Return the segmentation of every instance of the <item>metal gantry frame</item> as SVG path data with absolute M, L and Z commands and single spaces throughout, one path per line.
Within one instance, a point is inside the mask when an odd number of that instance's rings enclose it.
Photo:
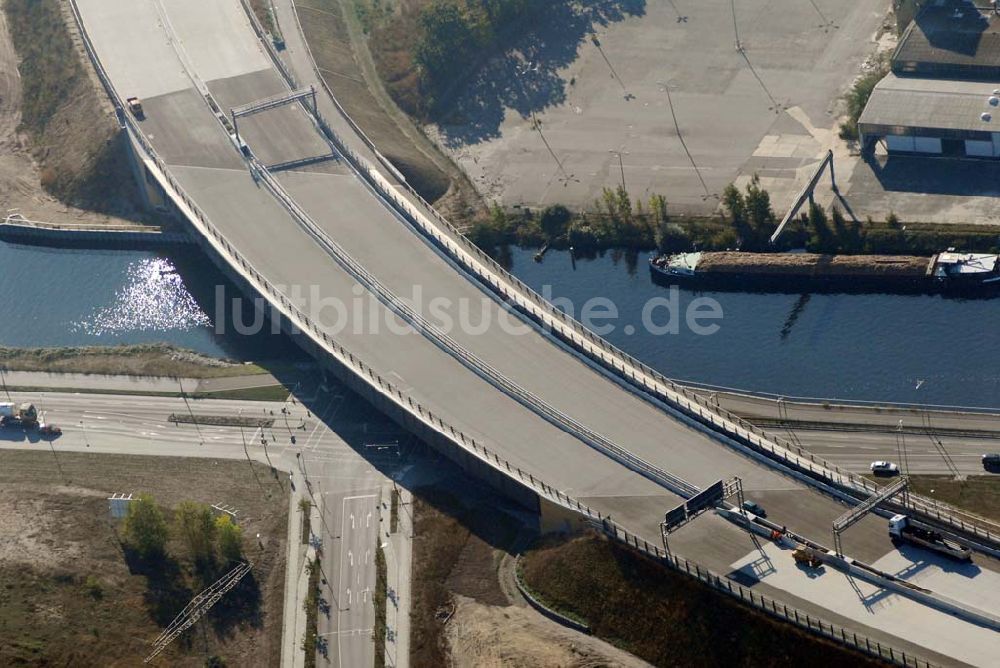
M 669 554 L 668 536 L 670 532 L 686 524 L 705 511 L 716 506 L 726 499 L 736 495 L 741 509 L 744 501 L 741 479 L 737 476 L 727 480 L 720 480 L 680 503 L 666 513 L 664 521 L 660 523 L 661 534 L 664 550 Z
M 230 116 L 238 144 L 240 137 L 237 119 L 243 116 L 248 116 L 306 99 L 311 98 L 313 113 L 318 116 L 318 112 L 316 90 L 314 85 L 310 85 L 308 88 L 304 88 L 266 98 L 230 109 Z
M 843 552 L 841 548 L 841 535 L 845 530 L 859 521 L 879 504 L 900 493 L 905 495 L 909 482 L 907 475 L 901 475 L 897 480 L 882 489 L 877 493 L 872 495 L 857 505 L 851 508 L 835 520 L 832 525 L 835 549 L 838 556 L 842 556 Z

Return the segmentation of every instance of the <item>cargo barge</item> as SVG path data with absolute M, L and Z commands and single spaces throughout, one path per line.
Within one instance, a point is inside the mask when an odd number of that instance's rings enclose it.
M 991 293 L 1000 289 L 1000 255 L 956 252 L 951 249 L 931 257 L 872 255 L 830 255 L 807 253 L 698 252 L 659 256 L 650 259 L 651 275 L 656 283 L 720 290 L 796 292 L 806 291 L 935 293 L 940 292 Z

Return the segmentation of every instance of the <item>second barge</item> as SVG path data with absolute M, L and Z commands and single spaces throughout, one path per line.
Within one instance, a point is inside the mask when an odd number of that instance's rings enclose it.
M 993 254 L 962 253 L 949 250 L 931 257 L 874 255 L 832 255 L 805 253 L 697 252 L 655 257 L 650 260 L 651 275 L 656 282 L 671 285 L 685 285 L 697 288 L 744 291 L 751 290 L 787 292 L 818 291 L 863 292 L 879 291 L 928 293 L 954 291 L 961 292 L 991 292 L 1000 289 L 1000 256 Z

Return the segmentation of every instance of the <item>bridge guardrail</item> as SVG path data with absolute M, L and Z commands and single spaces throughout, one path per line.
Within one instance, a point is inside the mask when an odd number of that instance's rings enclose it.
M 423 424 L 444 436 L 496 470 L 518 479 L 520 483 L 542 498 L 576 512 L 599 524 L 608 535 L 636 548 L 681 572 L 686 573 L 765 612 L 770 601 L 770 614 L 780 617 L 812 632 L 900 665 L 918 668 L 933 668 L 932 664 L 852 632 L 848 638 L 846 629 L 815 619 L 777 601 L 757 594 L 728 579 L 723 579 L 694 562 L 666 552 L 637 537 L 591 508 L 521 469 L 433 414 L 411 396 L 381 377 L 376 371 L 316 327 L 234 248 L 176 181 L 133 119 L 120 113 L 131 137 L 142 147 L 158 181 L 170 188 L 186 210 L 185 214 L 193 224 L 202 226 L 207 240 L 242 269 L 249 283 L 259 291 L 270 295 L 295 325 L 361 378 L 367 377 L 370 384 Z M 70 5 L 88 55 L 113 103 L 120 112 L 125 108 L 101 63 L 91 42 L 75 0 L 70 0 Z
M 817 467 L 814 456 L 789 443 L 790 450 L 772 443 L 765 432 L 728 411 L 712 408 L 703 398 L 670 380 L 607 342 L 550 304 L 473 244 L 404 181 L 403 185 L 455 238 L 448 239 L 407 202 L 395 194 L 387 180 L 352 149 L 322 118 L 316 109 L 317 122 L 351 161 L 355 168 L 367 176 L 366 181 L 413 223 L 437 240 L 454 256 L 461 260 L 469 253 L 494 271 L 484 272 L 472 262 L 463 261 L 463 265 L 508 299 L 526 298 L 536 306 L 523 308 L 529 316 L 544 321 L 546 316 L 554 316 L 564 328 L 572 330 L 567 338 L 566 331 L 558 332 L 594 360 L 641 385 L 643 389 L 696 416 L 794 466 L 837 482 L 843 486 L 873 492 L 878 487 L 864 479 L 821 462 Z M 71 4 L 87 52 L 107 92 L 131 136 L 137 140 L 179 197 L 221 247 L 245 269 L 249 269 L 269 295 L 278 297 L 283 306 L 291 306 L 269 283 L 261 283 L 263 276 L 248 264 L 188 196 L 176 181 L 126 109 L 97 55 L 87 33 L 77 5 L 74 0 Z M 914 510 L 927 513 L 942 522 L 991 540 L 996 539 L 989 531 L 953 518 L 954 509 L 908 495 Z M 294 79 L 262 32 L 259 23 L 245 1 L 241 0 L 259 39 L 292 89 L 296 86 Z M 299 312 L 298 317 L 306 326 L 301 330 L 325 336 Z M 352 127 L 357 127 L 337 101 L 337 106 Z M 322 76 L 317 76 L 331 98 L 336 100 Z M 509 283 L 518 287 L 520 294 L 510 294 Z M 572 335 L 582 336 L 583 346 Z M 791 455 L 791 449 L 797 450 L 797 455 Z M 371 143 L 373 152 L 380 155 Z M 642 373 L 637 378 L 636 368 Z
M 144 135 L 134 119 L 122 111 L 126 108 L 99 59 L 89 36 L 75 0 L 69 3 L 79 28 L 85 49 L 110 99 L 118 111 L 126 132 L 143 150 L 147 168 L 169 193 L 181 212 L 231 265 L 243 274 L 248 283 L 260 293 L 270 296 L 272 305 L 284 314 L 296 328 L 307 334 L 333 357 L 423 425 L 445 437 L 497 471 L 516 479 L 538 496 L 565 508 L 601 519 L 602 515 L 517 466 L 434 414 L 411 395 L 402 391 L 380 375 L 375 369 L 324 333 L 245 258 L 238 252 L 198 205 L 190 198 Z
M 440 245 L 467 270 L 489 287 L 549 328 L 589 358 L 685 413 L 697 417 L 714 428 L 737 438 L 787 464 L 850 490 L 868 495 L 878 492 L 879 486 L 860 476 L 845 471 L 787 440 L 765 431 L 726 409 L 712 405 L 708 399 L 673 381 L 595 334 L 578 321 L 553 306 L 535 291 L 505 269 L 474 244 L 404 180 L 399 183 L 444 230 L 433 224 L 410 203 L 396 193 L 390 182 L 361 156 L 324 120 L 319 112 L 306 107 L 307 111 L 316 115 L 318 123 L 354 167 L 366 177 L 366 181 L 413 224 Z M 909 494 L 911 510 L 929 515 L 939 521 L 993 542 L 1000 542 L 1000 537 L 985 527 L 994 523 L 958 509 Z M 315 76 L 341 115 L 367 148 L 381 161 L 387 162 L 374 143 L 344 109 L 320 72 L 310 51 L 310 58 Z M 245 0 L 241 0 L 260 41 L 292 90 L 299 84 L 266 37 L 265 33 Z M 299 18 L 293 2 L 293 13 Z
M 251 159 L 252 168 L 272 194 L 313 238 L 352 276 L 378 297 L 380 301 L 444 350 L 496 387 L 549 421 L 619 462 L 686 498 L 698 493 L 699 488 L 649 463 L 553 407 L 536 395 L 522 388 L 493 367 L 434 326 L 393 293 L 321 229 L 259 161 Z

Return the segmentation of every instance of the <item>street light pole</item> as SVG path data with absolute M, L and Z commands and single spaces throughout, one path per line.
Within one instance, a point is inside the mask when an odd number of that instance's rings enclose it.
M 10 395 L 6 382 L 5 377 L 4 370 L 0 367 L 0 382 L 6 395 L 8 403 L 12 401 Z

